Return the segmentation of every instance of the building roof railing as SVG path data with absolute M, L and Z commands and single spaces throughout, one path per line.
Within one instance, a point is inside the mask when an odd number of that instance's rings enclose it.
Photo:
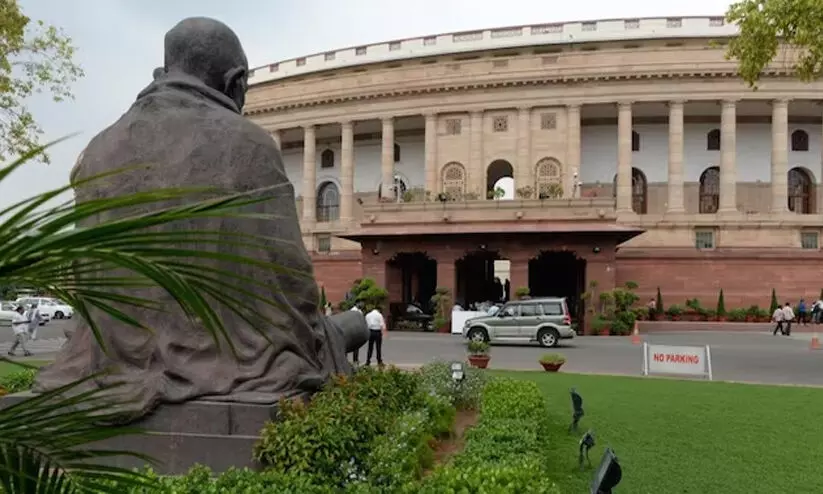
M 737 26 L 727 24 L 722 16 L 710 17 L 681 17 L 620 19 L 540 24 L 476 30 L 419 37 L 350 47 L 286 60 L 254 68 L 249 79 L 251 85 L 316 72 L 376 63 L 460 53 L 541 45 L 661 39 L 718 38 L 734 37 L 738 32 Z

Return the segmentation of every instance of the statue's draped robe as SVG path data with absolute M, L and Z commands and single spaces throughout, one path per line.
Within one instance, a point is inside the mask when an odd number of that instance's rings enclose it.
M 265 250 L 237 251 L 300 272 L 302 276 L 221 261 L 215 263 L 218 268 L 252 278 L 267 288 L 245 284 L 245 288 L 278 303 L 278 308 L 252 300 L 258 312 L 275 323 L 265 330 L 273 345 L 238 315 L 215 303 L 238 351 L 235 357 L 223 340 L 219 349 L 209 332 L 186 318 L 162 288 L 118 290 L 125 294 L 163 302 L 165 313 L 129 307 L 128 312 L 155 331 L 151 333 L 125 324 L 96 311 L 95 320 L 101 327 L 108 355 L 100 349 L 87 324 L 82 320 L 54 363 L 40 372 L 34 391 L 50 390 L 116 365 L 120 372 L 89 383 L 93 387 L 117 381 L 126 385 L 117 391 L 136 400 L 125 410 L 141 416 L 160 403 L 178 403 L 201 397 L 216 400 L 247 402 L 272 402 L 281 397 L 313 392 L 333 373 L 350 372 L 341 335 L 318 311 L 318 294 L 310 259 L 302 241 L 296 208 L 294 190 L 285 173 L 279 150 L 268 133 L 242 116 L 233 100 L 187 76 L 162 75 L 143 91 L 126 114 L 92 140 L 77 163 L 73 178 L 77 180 L 134 165 L 133 169 L 76 189 L 77 202 L 169 187 L 217 187 L 230 192 L 274 186 L 263 203 L 252 206 L 255 212 L 278 216 L 279 220 L 217 218 L 159 227 L 167 231 L 203 230 L 236 232 L 271 237 Z M 128 213 L 117 211 L 85 222 L 81 227 L 111 220 Z M 233 252 L 234 247 L 202 245 L 197 248 Z

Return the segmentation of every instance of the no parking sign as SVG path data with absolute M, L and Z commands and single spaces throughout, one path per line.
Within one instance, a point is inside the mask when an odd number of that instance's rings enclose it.
M 657 374 L 701 376 L 713 380 L 710 349 L 708 345 L 703 347 L 683 346 L 653 345 L 644 342 L 643 349 L 643 375 Z

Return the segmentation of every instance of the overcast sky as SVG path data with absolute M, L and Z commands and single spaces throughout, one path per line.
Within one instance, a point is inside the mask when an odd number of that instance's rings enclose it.
M 39 100 L 32 103 L 37 119 L 45 130 L 47 140 L 79 132 L 78 136 L 53 148 L 51 165 L 29 165 L 0 184 L 0 208 L 32 195 L 64 185 L 77 156 L 91 137 L 118 118 L 129 106 L 138 92 L 151 80 L 152 69 L 162 64 L 162 43 L 164 33 L 181 19 L 191 16 L 209 16 L 224 21 L 238 33 L 253 66 L 342 47 L 437 33 L 501 26 L 598 19 L 667 16 L 723 15 L 730 0 L 676 0 L 658 3 L 650 0 L 579 0 L 567 2 L 540 0 L 413 0 L 262 0 L 230 3 L 224 0 L 169 0 L 165 2 L 129 0 L 20 0 L 25 15 L 63 28 L 78 47 L 78 60 L 87 75 L 75 85 L 75 102 L 58 104 Z

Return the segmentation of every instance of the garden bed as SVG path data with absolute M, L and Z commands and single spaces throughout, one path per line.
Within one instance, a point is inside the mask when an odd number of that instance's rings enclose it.
M 434 443 L 433 450 L 434 457 L 433 466 L 435 466 L 447 463 L 454 455 L 462 451 L 465 445 L 465 438 L 466 434 L 470 428 L 476 425 L 480 414 L 475 410 L 459 410 L 456 415 L 451 435 Z M 432 469 L 427 469 L 423 474 L 424 476 L 431 473 Z

